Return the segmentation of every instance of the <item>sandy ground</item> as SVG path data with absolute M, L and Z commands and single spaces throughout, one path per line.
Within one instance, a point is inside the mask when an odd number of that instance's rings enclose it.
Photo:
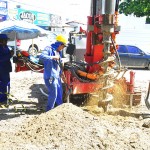
M 149 80 L 150 82 L 150 71 L 144 70 L 142 71 L 136 70 L 136 85 L 140 88 L 142 92 L 142 96 L 141 103 L 137 106 L 135 106 L 130 109 L 128 107 L 123 109 L 110 107 L 107 113 L 104 113 L 101 108 L 99 108 L 95 105 L 91 107 L 78 107 L 70 103 L 65 103 L 48 112 L 45 112 L 45 108 L 47 100 L 47 97 L 40 92 L 39 88 L 41 88 L 47 93 L 43 80 L 43 75 L 40 73 L 31 72 L 27 72 L 11 73 L 11 91 L 10 98 L 13 100 L 9 102 L 9 107 L 7 108 L 1 106 L 0 111 L 0 150 L 47 150 L 104 150 L 133 150 L 131 149 L 140 150 L 146 150 L 150 149 L 150 126 L 149 128 L 150 120 L 150 114 L 149 110 L 145 106 L 144 100 Z M 125 73 L 125 77 L 129 80 L 129 73 Z

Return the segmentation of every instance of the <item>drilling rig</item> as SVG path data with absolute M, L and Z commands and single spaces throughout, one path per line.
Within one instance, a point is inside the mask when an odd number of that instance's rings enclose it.
M 125 68 L 121 68 L 121 64 L 118 64 L 119 68 L 114 70 L 115 62 L 119 62 L 119 57 L 117 53 L 118 46 L 116 42 L 116 34 L 119 34 L 120 28 L 118 24 L 118 12 L 119 0 L 91 0 L 91 14 L 87 18 L 87 29 L 85 33 L 87 38 L 86 43 L 86 47 L 84 56 L 84 60 L 81 62 L 77 62 L 73 59 L 74 49 L 75 51 L 75 46 L 72 41 L 73 37 L 75 33 L 70 31 L 70 43 L 66 51 L 66 53 L 70 55 L 70 62 L 65 64 L 65 75 L 67 79 L 68 90 L 72 91 L 67 98 L 67 101 L 73 99 L 73 95 L 79 95 L 78 100 L 81 95 L 95 93 L 95 92 L 99 94 L 98 106 L 103 108 L 106 112 L 108 104 L 113 100 L 112 92 L 114 85 L 116 81 L 121 83 L 126 92 L 126 83 L 125 79 L 120 79 L 120 81 L 117 78 L 121 72 L 123 74 L 127 71 Z M 76 57 L 81 55 L 79 51 Z M 82 34 L 83 29 L 82 31 L 79 31 L 79 34 Z M 118 59 L 118 61 L 115 60 Z
M 126 95 L 129 93 L 134 92 L 133 87 L 134 89 L 134 74 L 130 75 L 130 83 L 123 77 L 127 70 L 126 68 L 122 68 L 120 63 L 119 56 L 117 52 L 118 46 L 116 42 L 116 35 L 119 34 L 120 28 L 118 24 L 118 14 L 119 0 L 91 0 L 91 5 L 90 14 L 87 18 L 87 27 L 86 31 L 81 29 L 78 33 L 72 32 L 69 33 L 69 43 L 67 47 L 66 52 L 69 56 L 69 61 L 65 63 L 63 68 L 64 72 L 67 82 L 64 87 L 64 102 L 71 102 L 76 104 L 78 102 L 83 104 L 87 100 L 84 100 L 88 98 L 92 95 L 97 94 L 97 105 L 107 111 L 108 105 L 115 102 L 118 96 L 116 96 L 115 92 L 120 92 L 119 94 L 123 94 L 119 97 L 124 98 L 123 103 L 126 103 L 127 99 Z M 43 72 L 43 68 L 42 64 L 37 64 L 28 59 L 30 55 L 22 51 L 18 56 L 18 60 L 16 63 L 16 72 L 22 71 L 31 70 L 39 72 Z M 84 53 L 83 60 L 77 62 L 74 58 L 83 54 L 79 52 L 75 54 L 76 48 L 73 37 L 76 35 L 81 35 L 85 33 L 86 39 L 86 47 Z M 118 85 L 118 91 L 114 90 L 117 84 Z M 121 93 L 119 90 L 122 90 Z

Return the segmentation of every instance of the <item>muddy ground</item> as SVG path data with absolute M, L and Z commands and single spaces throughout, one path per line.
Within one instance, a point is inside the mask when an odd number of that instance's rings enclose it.
M 65 103 L 48 112 L 45 112 L 45 108 L 47 100 L 47 97 L 41 93 L 40 88 L 42 88 L 46 93 L 47 91 L 44 85 L 42 74 L 33 72 L 19 73 L 11 73 L 11 91 L 10 98 L 12 99 L 9 103 L 9 108 L 5 105 L 1 105 L 0 112 L 0 149 L 5 150 L 53 150 L 123 150 L 146 150 L 150 149 L 150 126 L 149 128 L 150 120 L 150 112 L 145 106 L 144 100 L 148 84 L 150 80 L 150 71 L 144 70 L 142 71 L 136 70 L 136 86 L 141 90 L 142 94 L 141 103 L 138 105 L 131 108 L 127 105 L 122 108 L 114 108 L 110 105 L 108 112 L 104 113 L 102 108 L 98 108 L 97 105 L 79 107 L 70 103 Z M 124 75 L 129 79 L 129 72 Z

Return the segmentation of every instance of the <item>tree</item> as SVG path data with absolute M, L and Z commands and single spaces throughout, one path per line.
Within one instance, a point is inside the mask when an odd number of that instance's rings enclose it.
M 136 16 L 137 17 L 142 17 L 146 16 L 146 23 L 149 23 L 150 25 L 150 0 L 124 0 L 121 4 L 120 2 L 119 9 L 119 13 L 121 14 L 125 14 L 127 16 L 132 14 Z

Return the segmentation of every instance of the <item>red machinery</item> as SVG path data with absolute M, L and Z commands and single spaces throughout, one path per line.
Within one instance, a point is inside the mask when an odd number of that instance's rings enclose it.
M 94 93 L 98 93 L 99 96 L 98 105 L 103 107 L 106 111 L 108 103 L 113 99 L 112 93 L 114 84 L 117 80 L 118 75 L 121 71 L 121 67 L 119 67 L 119 70 L 113 70 L 117 56 L 117 50 L 116 39 L 115 41 L 116 36 L 119 32 L 120 28 L 118 25 L 118 10 L 119 0 L 91 0 L 91 13 L 88 17 L 87 26 L 86 36 L 87 37 L 85 54 L 84 57 L 84 62 L 75 62 L 71 56 L 70 62 L 65 64 L 65 74 L 67 79 L 67 83 L 71 92 L 67 100 L 72 100 L 74 95 L 81 95 Z M 66 52 L 72 56 L 74 52 L 72 43 L 70 45 Z M 122 82 L 125 92 L 127 88 L 126 85 L 126 81 L 121 79 L 120 82 Z M 70 33 L 70 44 L 71 42 L 71 36 L 75 33 Z M 79 53 L 78 55 L 80 55 L 80 51 Z M 78 32 L 81 33 L 82 31 Z
M 17 50 L 16 52 L 17 54 L 18 55 L 13 57 L 13 61 L 15 64 L 15 72 L 26 71 L 31 70 L 35 72 L 39 72 L 43 73 L 44 67 L 42 63 L 41 65 L 38 61 L 38 58 L 33 57 L 35 56 L 28 55 L 30 54 L 26 51 Z

